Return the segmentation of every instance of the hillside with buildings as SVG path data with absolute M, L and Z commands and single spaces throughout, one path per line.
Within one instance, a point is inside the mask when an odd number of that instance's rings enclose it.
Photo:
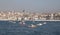
M 32 13 L 28 12 L 12 12 L 14 11 L 10 12 L 5 12 L 1 11 L 0 14 L 0 20 L 16 20 L 18 17 L 18 20 L 22 20 L 23 17 L 25 21 L 26 20 L 60 20 L 60 12 L 54 13 L 38 13 L 32 12 L 34 13 L 30 12 Z

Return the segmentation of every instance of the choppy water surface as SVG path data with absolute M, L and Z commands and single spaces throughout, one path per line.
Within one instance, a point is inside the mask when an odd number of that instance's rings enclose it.
M 0 21 L 0 35 L 60 35 L 60 21 L 54 21 L 56 22 L 52 21 L 45 21 L 47 22 L 43 21 L 34 21 L 36 22 L 29 21 L 25 21 L 25 24 L 21 24 L 20 22 L 16 22 L 6 21 Z M 31 23 L 32 24 L 37 26 L 33 28 L 29 27 L 30 25 L 31 27 Z M 40 25 L 42 26 L 40 26 L 36 25 L 40 23 L 41 23 Z M 44 23 L 45 23 L 45 24 L 44 25 Z

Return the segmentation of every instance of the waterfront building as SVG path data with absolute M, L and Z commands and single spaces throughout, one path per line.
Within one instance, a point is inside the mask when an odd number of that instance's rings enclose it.
M 54 20 L 60 20 L 60 14 L 56 13 L 54 15 Z
M 51 14 L 51 18 L 49 19 L 53 20 L 54 17 L 53 16 L 55 15 Z

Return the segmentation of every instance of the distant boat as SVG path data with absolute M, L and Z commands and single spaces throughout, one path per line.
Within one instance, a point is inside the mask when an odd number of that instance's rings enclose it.
M 19 24 L 21 24 L 25 25 L 25 22 L 24 18 L 22 18 Z
M 25 25 L 25 21 L 22 21 L 18 24 L 22 24 Z
M 18 18 L 17 18 L 15 22 L 18 23 L 20 22 Z
M 38 24 L 36 25 L 39 26 L 43 25 L 44 24 L 40 23 Z
M 43 24 L 47 24 L 45 21 Z
M 27 26 L 31 28 L 36 28 L 38 26 L 31 24 L 31 26 Z
M 19 22 L 18 17 L 16 20 L 10 21 L 8 22 L 15 23 L 19 23 L 20 21 Z
M 47 23 L 45 22 L 43 23 L 36 24 L 38 25 L 36 26 L 41 26 Z

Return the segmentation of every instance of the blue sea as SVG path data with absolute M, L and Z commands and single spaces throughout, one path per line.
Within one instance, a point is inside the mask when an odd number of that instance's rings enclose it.
M 20 24 L 20 22 L 14 21 L 16 22 L 12 21 L 13 22 L 9 21 L 0 21 L 0 35 L 60 35 L 60 21 L 33 21 L 35 22 L 31 21 L 25 21 L 25 24 Z M 35 27 L 35 28 L 28 27 L 29 25 L 34 24 L 35 25 L 40 23 L 42 23 L 43 25 Z M 45 22 L 47 24 L 43 24 Z

